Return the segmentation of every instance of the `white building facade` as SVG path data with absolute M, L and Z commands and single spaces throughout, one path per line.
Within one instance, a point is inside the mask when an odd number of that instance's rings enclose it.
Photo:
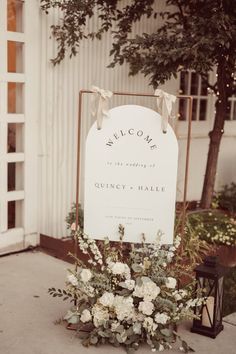
M 59 65 L 54 67 L 49 60 L 56 55 L 56 43 L 51 37 L 50 25 L 57 22 L 58 16 L 56 12 L 46 15 L 41 13 L 38 0 L 0 0 L 0 176 L 0 254 L 22 249 L 39 243 L 39 233 L 59 239 L 67 235 L 65 218 L 75 198 L 77 137 L 78 95 L 80 89 L 89 89 L 94 85 L 114 91 L 154 93 L 144 76 L 129 77 L 127 65 L 113 69 L 108 69 L 111 38 L 109 34 L 105 35 L 102 41 L 86 41 L 82 43 L 79 56 L 71 59 L 67 58 Z M 181 93 L 193 95 L 194 101 L 188 194 L 188 200 L 200 200 L 209 143 L 208 134 L 213 125 L 215 96 L 207 94 L 207 89 L 194 73 L 182 73 L 178 79 L 167 83 L 162 89 L 177 96 Z M 216 183 L 216 190 L 225 184 L 236 180 L 236 103 L 233 99 L 221 146 Z M 185 103 L 180 100 L 179 105 L 180 116 L 173 124 L 180 146 L 177 192 L 177 199 L 181 201 L 183 192 L 183 183 L 187 130 Z M 84 143 L 89 128 L 93 122 L 89 111 L 90 99 L 87 95 L 83 102 L 81 144 L 81 183 L 80 188 L 81 202 L 83 205 L 83 183 Z M 135 103 L 155 109 L 155 100 L 147 98 L 128 99 L 124 98 L 113 98 L 110 107 L 126 103 Z M 134 31 L 149 32 L 155 27 L 155 21 L 137 24 Z M 96 18 L 89 25 L 96 27 Z M 211 79 L 214 83 L 215 73 L 211 73 Z

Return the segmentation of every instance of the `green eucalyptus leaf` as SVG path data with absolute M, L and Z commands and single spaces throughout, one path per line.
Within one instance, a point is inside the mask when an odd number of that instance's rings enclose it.
M 119 325 L 116 329 L 116 332 L 122 333 L 124 330 L 124 326 L 123 325 Z
M 128 336 L 124 335 L 117 333 L 116 336 L 117 341 L 120 343 L 124 343 L 126 341 L 127 337 Z
M 141 278 L 139 277 L 137 277 L 136 280 L 136 285 L 138 286 L 142 286 L 143 283 Z
M 78 315 L 74 315 L 67 320 L 69 322 L 67 323 L 74 324 L 80 323 L 79 322 L 79 316 Z
M 134 272 L 138 273 L 142 272 L 143 268 L 142 266 L 136 263 L 134 263 L 133 265 L 132 263 L 132 268 Z
M 90 338 L 90 343 L 94 345 L 98 343 L 98 337 L 94 336 L 93 336 L 91 337 Z
M 161 329 L 160 331 L 164 336 L 168 337 L 172 335 L 172 331 L 170 329 L 164 328 L 165 329 Z

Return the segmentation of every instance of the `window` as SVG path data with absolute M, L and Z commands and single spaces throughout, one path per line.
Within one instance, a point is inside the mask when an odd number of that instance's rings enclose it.
M 1 0 L 0 5 L 0 113 L 0 239 L 0 254 L 23 249 L 29 245 L 36 244 L 38 240 L 37 229 L 36 197 L 37 193 L 37 150 L 38 90 L 39 47 L 37 39 L 40 34 L 38 5 L 37 1 L 11 0 Z
M 236 96 L 234 96 L 229 99 L 229 104 L 227 108 L 227 111 L 226 120 L 231 121 L 235 121 L 236 119 Z
M 207 106 L 208 98 L 207 83 L 203 81 L 199 75 L 192 71 L 182 71 L 180 75 L 180 94 L 186 95 L 190 95 L 193 97 L 193 101 L 192 120 L 195 121 L 206 121 L 207 117 Z M 180 99 L 179 104 L 179 120 L 183 121 L 187 121 L 187 116 L 188 102 Z

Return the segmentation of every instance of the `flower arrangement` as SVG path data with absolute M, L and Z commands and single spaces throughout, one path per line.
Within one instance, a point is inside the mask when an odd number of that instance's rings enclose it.
M 141 343 L 148 343 L 153 351 L 161 351 L 172 348 L 173 342 L 180 341 L 180 349 L 185 352 L 193 351 L 179 335 L 176 330 L 176 325 L 183 320 L 195 318 L 193 309 L 202 303 L 201 299 L 193 299 L 193 282 L 184 288 L 180 288 L 178 280 L 185 271 L 181 265 L 175 263 L 175 254 L 180 242 L 180 237 L 176 238 L 173 246 L 165 246 L 160 244 L 160 231 L 157 237 L 157 242 L 152 244 L 144 244 L 145 236 L 140 244 L 128 244 L 123 242 L 124 236 L 124 229 L 120 224 L 120 242 L 114 246 L 107 238 L 99 244 L 79 230 L 74 232 L 78 240 L 79 247 L 87 259 L 83 261 L 75 257 L 76 265 L 76 270 L 69 270 L 65 290 L 50 288 L 49 293 L 54 296 L 58 296 L 75 301 L 75 305 L 69 310 L 65 317 L 69 324 L 76 325 L 78 332 L 87 327 L 88 331 L 82 340 L 85 346 L 110 343 L 116 346 L 124 346 L 128 353 L 137 350 Z
M 209 243 L 212 243 L 218 245 L 236 246 L 236 220 L 232 217 L 230 217 L 217 210 L 210 210 L 212 211 L 191 212 L 188 216 L 188 221 L 199 237 L 200 239 L 205 240 Z
M 236 210 L 236 183 L 232 182 L 233 183 L 224 185 L 220 192 L 217 193 L 215 197 L 215 200 L 218 204 L 223 210 L 227 210 L 232 216 L 235 216 Z

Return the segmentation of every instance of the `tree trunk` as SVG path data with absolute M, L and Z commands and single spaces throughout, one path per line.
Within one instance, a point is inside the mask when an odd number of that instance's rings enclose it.
M 213 197 L 218 158 L 221 139 L 223 134 L 224 130 L 225 117 L 227 112 L 227 101 L 228 103 L 226 80 L 226 74 L 225 61 L 223 60 L 219 63 L 217 73 L 218 73 L 217 82 L 218 89 L 219 93 L 218 101 L 216 103 L 216 113 L 213 130 L 209 134 L 210 140 L 207 160 L 206 169 L 201 199 L 200 206 L 201 208 L 206 209 L 210 208 Z

